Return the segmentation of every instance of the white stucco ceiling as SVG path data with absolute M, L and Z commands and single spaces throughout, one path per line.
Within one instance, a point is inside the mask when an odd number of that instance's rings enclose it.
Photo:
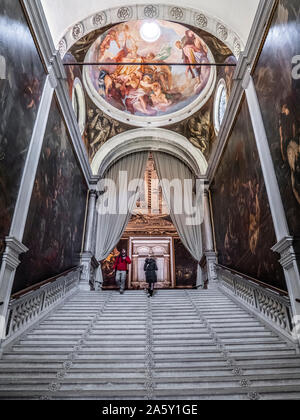
M 247 41 L 254 17 L 260 0 L 185 0 L 184 4 L 179 0 L 165 0 L 148 2 L 144 0 L 137 0 L 133 3 L 128 0 L 109 0 L 111 1 L 97 0 L 41 0 L 53 39 L 56 46 L 68 29 L 78 22 L 99 11 L 124 5 L 143 4 L 161 4 L 182 6 L 199 10 L 212 16 L 222 21 L 232 30 L 237 33 L 245 45 Z

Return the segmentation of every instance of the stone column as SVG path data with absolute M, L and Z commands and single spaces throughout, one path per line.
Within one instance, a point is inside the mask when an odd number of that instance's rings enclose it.
M 204 220 L 203 224 L 204 238 L 204 254 L 206 258 L 207 264 L 207 270 L 208 280 L 210 284 L 217 282 L 217 275 L 216 271 L 217 257 L 214 247 L 212 224 L 210 209 L 209 194 L 208 190 L 205 190 L 204 195 Z
M 170 256 L 169 254 L 165 254 L 164 257 L 164 281 L 167 280 L 169 285 L 172 287 L 173 287 L 173 285 L 171 281 L 170 270 Z
M 84 246 L 84 250 L 81 256 L 81 264 L 83 268 L 81 276 L 80 288 L 81 290 L 90 291 L 91 289 L 91 284 L 93 281 L 93 273 L 92 260 L 94 256 L 93 247 L 93 240 L 96 233 L 94 230 L 95 224 L 96 208 L 97 192 L 92 189 L 89 193 L 89 197 L 87 217 L 85 233 Z
M 95 232 L 93 232 L 94 222 L 96 210 L 96 208 L 97 192 L 93 190 L 89 193 L 88 213 L 87 218 L 85 235 L 84 250 L 86 252 L 90 252 L 92 249 L 93 239 Z
M 285 276 L 292 307 L 293 317 L 300 316 L 300 303 L 296 301 L 300 299 L 300 286 L 299 267 L 297 261 L 297 255 L 293 246 L 295 239 L 290 236 L 288 225 L 284 209 L 277 179 L 270 150 L 259 103 L 254 83 L 249 68 L 243 81 L 243 87 L 246 93 L 249 110 L 255 135 L 256 143 L 259 155 L 273 220 L 275 230 L 278 243 L 271 249 L 275 252 L 278 252 L 281 256 L 281 263 L 284 269 Z

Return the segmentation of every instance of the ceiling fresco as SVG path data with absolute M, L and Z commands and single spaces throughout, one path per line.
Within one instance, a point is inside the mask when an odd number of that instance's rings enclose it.
M 205 42 L 191 30 L 180 24 L 164 21 L 133 21 L 123 24 L 119 24 L 104 33 L 91 46 L 85 58 L 86 63 L 108 63 L 97 66 L 93 65 L 84 67 L 84 81 L 87 92 L 93 101 L 103 110 L 107 109 L 118 116 L 120 120 L 128 119 L 128 113 L 135 117 L 129 119 L 132 125 L 143 126 L 145 122 L 154 120 L 156 116 L 177 116 L 184 110 L 188 111 L 191 107 L 199 109 L 209 98 L 213 91 L 216 78 L 216 67 L 204 66 L 171 66 L 170 63 L 179 63 L 208 64 L 214 61 L 214 57 Z M 143 65 L 143 63 L 153 63 L 153 65 Z M 116 111 L 122 111 L 123 116 Z M 162 63 L 166 65 L 156 65 Z
M 78 102 L 73 98 L 76 91 L 74 87 L 75 81 L 81 80 L 85 93 L 85 103 L 81 102 L 84 111 L 76 108 L 76 115 L 85 114 L 85 128 L 82 135 L 91 163 L 99 149 L 111 138 L 126 131 L 136 128 L 130 119 L 135 116 L 128 111 L 121 111 L 116 108 L 113 109 L 127 115 L 126 120 L 118 118 L 117 112 L 109 113 L 107 107 L 99 106 L 98 102 L 92 99 L 86 88 L 83 73 L 86 66 L 80 67 L 75 65 L 76 62 L 84 62 L 89 52 L 93 50 L 96 44 L 101 45 L 106 37 L 115 26 L 109 26 L 97 30 L 78 40 L 64 59 L 64 63 L 72 63 L 71 67 L 66 65 L 69 91 L 73 104 Z M 220 80 L 224 81 L 228 98 L 232 88 L 235 67 L 227 67 L 225 63 L 236 64 L 236 59 L 226 45 L 214 36 L 200 29 L 184 27 L 179 35 L 179 41 L 182 41 L 181 35 L 185 35 L 185 31 L 192 30 L 195 35 L 211 53 L 215 62 L 225 64 L 225 66 L 216 68 L 216 78 L 212 93 L 198 111 L 194 106 L 188 116 L 175 123 L 171 118 L 167 118 L 167 122 L 159 126 L 181 134 L 187 138 L 196 148 L 200 149 L 208 161 L 216 143 L 217 135 L 214 122 L 214 110 L 216 106 L 217 90 Z M 194 79 L 190 72 L 186 78 L 190 85 L 197 86 L 197 75 Z M 119 52 L 118 44 L 114 41 L 107 50 L 103 50 L 104 54 L 112 48 Z M 180 57 L 178 62 L 183 60 L 183 52 L 181 51 Z M 119 41 L 120 47 L 122 47 L 122 34 Z M 150 115 L 139 118 L 156 118 Z M 185 76 L 186 69 L 183 65 L 182 70 Z M 171 55 L 165 62 L 170 62 Z M 100 76 L 100 68 L 96 71 Z M 121 28 L 126 25 L 116 25 Z M 165 83 L 163 77 L 160 83 Z M 157 43 L 149 43 L 150 46 Z M 102 98 L 106 105 L 106 100 Z

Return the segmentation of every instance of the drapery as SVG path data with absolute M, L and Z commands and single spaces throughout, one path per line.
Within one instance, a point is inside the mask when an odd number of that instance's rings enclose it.
M 195 191 L 195 178 L 191 170 L 183 163 L 179 159 L 164 153 L 154 151 L 153 155 L 158 175 L 160 180 L 164 198 L 170 210 L 170 215 L 182 242 L 193 257 L 198 262 L 197 279 L 197 287 L 203 287 L 202 271 L 199 263 L 203 254 L 201 224 L 201 214 L 203 215 L 202 201 L 201 191 L 198 191 L 198 197 Z M 195 222 L 190 222 L 191 210 L 193 206 L 197 207 L 198 213 L 198 217 L 195 218 Z M 183 187 L 178 187 L 176 192 L 170 194 L 170 182 L 174 185 L 174 180 L 177 180 L 177 184 Z M 189 182 L 184 182 L 184 180 L 189 180 Z
M 144 182 L 144 175 L 149 154 L 148 152 L 140 152 L 126 156 L 118 161 L 109 169 L 100 182 L 100 190 L 103 194 L 98 198 L 97 205 L 97 215 L 98 219 L 97 232 L 96 257 L 98 261 L 102 261 L 106 259 L 120 240 L 129 221 L 138 199 Z M 103 281 L 101 265 L 97 270 L 95 278 L 96 288 L 99 288 Z

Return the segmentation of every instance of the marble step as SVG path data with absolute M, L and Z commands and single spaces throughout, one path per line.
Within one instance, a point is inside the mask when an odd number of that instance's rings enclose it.
M 159 291 L 151 301 L 152 323 L 152 353 L 155 364 L 152 374 L 155 385 L 154 393 L 155 399 L 183 399 L 208 400 L 212 399 L 237 400 L 249 399 L 249 393 L 259 392 L 261 399 L 300 399 L 300 356 L 276 334 L 221 293 L 218 289 L 206 291 Z M 0 361 L 0 399 L 39 399 L 45 396 L 55 399 L 108 399 L 112 400 L 143 399 L 147 396 L 145 362 L 147 358 L 146 345 L 148 318 L 148 299 L 143 291 L 137 292 L 131 291 L 122 296 L 117 293 L 95 293 L 81 292 L 52 313 L 39 325 L 7 350 Z M 229 351 L 229 357 L 242 371 L 242 377 L 228 363 L 227 357 L 217 347 L 195 309 L 195 304 Z M 74 348 L 102 307 L 103 311 L 90 330 L 75 358 L 71 358 Z M 63 369 L 66 361 L 73 363 L 62 380 L 56 374 Z M 54 392 L 49 389 L 50 383 L 59 383 L 61 388 Z M 243 385 L 242 380 L 252 381 L 246 389 Z
M 56 396 L 62 399 L 66 396 L 70 398 L 78 399 L 83 398 L 88 399 L 93 398 L 109 400 L 113 399 L 130 398 L 143 399 L 147 392 L 142 384 L 129 384 L 121 385 L 105 384 L 62 384 L 59 390 L 55 392 L 49 392 L 48 384 L 11 385 L 4 389 L 0 384 L 0 398 L 4 397 L 9 398 L 9 397 L 32 398 L 37 398 L 44 395 Z M 213 395 L 217 399 L 218 395 L 222 395 L 228 399 L 240 396 L 248 396 L 250 392 L 254 392 L 265 395 L 269 393 L 275 395 L 282 392 L 282 385 L 270 385 L 256 386 L 253 390 L 248 388 L 246 389 L 238 384 L 231 382 L 210 383 L 206 382 L 195 384 L 186 383 L 170 384 L 159 384 L 153 393 L 163 399 L 172 399 L 179 398 L 184 399 L 194 397 L 198 399 L 206 398 L 211 399 Z M 285 393 L 295 393 L 300 395 L 300 385 L 285 383 Z
M 130 344 L 136 346 L 144 345 L 145 341 L 145 334 L 132 338 L 133 337 L 124 336 L 123 338 L 118 336 L 97 338 L 93 336 L 85 340 L 85 346 L 101 346 L 106 347 Z M 20 346 L 51 346 L 49 347 L 58 346 L 76 345 L 78 341 L 78 338 L 60 338 L 58 337 L 54 338 L 46 337 L 40 339 L 34 338 L 30 338 L 20 341 Z M 194 339 L 193 338 L 187 339 L 180 339 L 176 338 L 170 339 L 164 338 L 154 339 L 154 345 L 163 347 L 174 346 L 179 346 L 183 344 L 190 346 L 205 345 L 211 345 L 211 341 L 208 336 L 207 337 Z M 279 345 L 286 349 L 286 343 L 280 342 L 278 338 L 274 337 L 269 338 L 251 339 L 244 339 L 242 342 L 238 339 L 223 339 L 223 344 L 230 346 L 236 345 L 240 346 L 255 345 Z

